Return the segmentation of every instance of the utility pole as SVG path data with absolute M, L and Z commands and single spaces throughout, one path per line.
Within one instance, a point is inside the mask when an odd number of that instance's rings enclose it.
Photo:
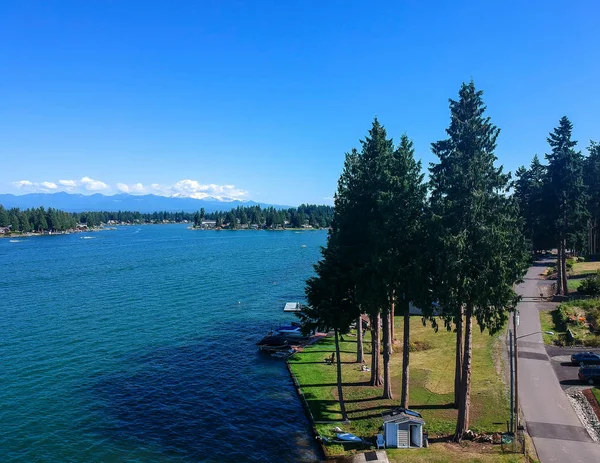
M 513 382 L 514 378 L 513 361 L 513 334 L 512 330 L 509 330 L 509 345 L 510 353 L 509 357 L 510 369 L 510 421 L 509 432 L 514 433 L 515 430 L 514 425 L 514 389 Z
M 519 323 L 519 311 L 515 308 L 513 315 L 514 346 L 514 371 L 515 387 L 514 385 L 515 399 L 514 407 L 515 415 L 515 430 L 518 430 L 519 422 L 519 403 L 518 380 L 518 356 L 517 333 L 517 327 Z

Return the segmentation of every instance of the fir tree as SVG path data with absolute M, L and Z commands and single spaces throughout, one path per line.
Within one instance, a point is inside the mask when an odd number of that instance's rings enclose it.
M 472 361 L 472 320 L 474 316 L 481 329 L 488 328 L 492 334 L 506 322 L 508 308 L 515 303 L 517 298 L 512 286 L 521 277 L 526 267 L 524 241 L 521 234 L 517 207 L 514 201 L 506 195 L 509 187 L 509 175 L 504 174 L 501 167 L 495 167 L 496 157 L 494 153 L 499 130 L 484 113 L 486 109 L 482 99 L 482 92 L 477 90 L 472 82 L 461 86 L 458 100 L 450 100 L 451 121 L 447 130 L 448 138 L 432 144 L 432 149 L 440 162 L 431 165 L 431 206 L 433 214 L 432 230 L 437 238 L 432 244 L 437 252 L 434 295 L 447 316 L 462 321 L 464 306 L 464 345 L 462 339 L 462 328 L 458 331 L 457 344 L 462 346 L 462 364 L 460 369 L 458 415 L 455 440 L 460 441 L 469 427 L 469 419 Z
M 562 117 L 559 122 L 559 126 L 550 134 L 547 140 L 552 150 L 546 157 L 548 161 L 546 188 L 546 212 L 550 220 L 551 233 L 558 251 L 557 267 L 558 271 L 557 277 L 556 294 L 568 294 L 566 263 L 566 253 L 568 248 L 575 249 L 581 247 L 587 224 L 588 216 L 586 205 L 587 200 L 586 189 L 583 180 L 583 159 L 581 152 L 575 151 L 576 141 L 571 140 L 572 124 L 567 117 Z

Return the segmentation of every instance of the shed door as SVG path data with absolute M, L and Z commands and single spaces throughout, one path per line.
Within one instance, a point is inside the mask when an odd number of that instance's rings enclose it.
M 393 448 L 397 448 L 397 425 L 390 423 L 386 423 L 384 427 L 385 433 L 386 447 Z
M 399 426 L 398 433 L 398 448 L 408 448 L 409 446 L 409 434 L 408 429 L 401 429 Z

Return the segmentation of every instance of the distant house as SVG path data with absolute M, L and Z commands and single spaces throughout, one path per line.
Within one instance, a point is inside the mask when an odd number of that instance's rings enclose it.
M 11 226 L 8 226 L 4 227 L 0 227 L 0 234 L 10 234 L 11 230 Z
M 216 221 L 212 220 L 203 220 L 201 223 L 201 228 L 206 229 L 212 229 L 216 228 Z
M 255 229 L 255 230 L 259 228 L 260 227 L 256 224 L 251 224 L 250 227 L 251 229 Z
M 398 408 L 382 413 L 385 422 L 383 423 L 385 443 L 387 448 L 420 448 L 424 446 L 423 431 L 423 427 L 425 423 L 419 413 L 406 409 Z

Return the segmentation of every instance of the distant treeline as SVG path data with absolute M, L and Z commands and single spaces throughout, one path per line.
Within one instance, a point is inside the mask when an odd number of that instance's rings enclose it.
M 321 205 L 303 205 L 299 207 L 279 210 L 272 207 L 262 209 L 260 206 L 239 207 L 226 211 L 220 211 L 206 214 L 203 209 L 193 213 L 182 212 L 161 212 L 145 213 L 125 211 L 111 212 L 104 211 L 98 212 L 69 213 L 53 208 L 46 209 L 42 207 L 23 210 L 16 208 L 7 209 L 0 205 L 0 227 L 10 227 L 11 232 L 36 232 L 55 231 L 60 232 L 76 228 L 78 224 L 84 224 L 90 227 L 96 227 L 109 221 L 134 224 L 172 222 L 179 223 L 187 221 L 197 225 L 203 220 L 213 220 L 217 222 L 217 226 L 235 228 L 239 225 L 247 224 L 270 228 L 279 226 L 300 227 L 304 225 L 310 225 L 316 228 L 325 228 L 330 226 L 333 215 L 333 207 Z
M 333 218 L 333 207 L 324 205 L 307 205 L 303 204 L 296 208 L 282 209 L 275 209 L 274 207 L 262 208 L 259 205 L 247 207 L 238 207 L 226 212 L 221 211 L 210 213 L 205 213 L 203 209 L 192 215 L 192 220 L 195 225 L 199 225 L 202 220 L 215 220 L 217 227 L 227 226 L 231 228 L 235 228 L 239 225 L 252 225 L 252 224 L 269 228 L 281 226 L 282 227 L 286 226 L 294 228 L 302 227 L 304 225 L 309 225 L 315 228 L 324 228 L 329 227 Z

